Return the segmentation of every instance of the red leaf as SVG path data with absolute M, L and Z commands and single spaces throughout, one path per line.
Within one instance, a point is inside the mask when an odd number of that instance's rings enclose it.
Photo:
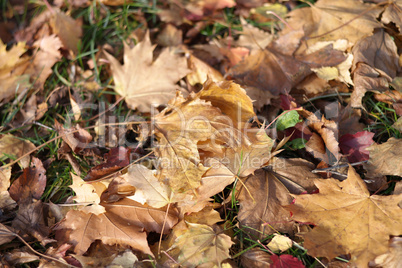
M 347 155 L 348 160 L 352 163 L 357 162 L 364 161 L 369 159 L 369 151 L 366 150 L 367 147 L 374 143 L 373 139 L 374 133 L 366 131 L 362 131 L 354 134 L 346 134 L 342 136 L 339 140 L 339 145 L 341 150 L 343 154 Z
M 271 268 L 286 268 L 290 267 L 295 268 L 305 268 L 304 264 L 298 259 L 292 255 L 284 254 L 284 255 L 277 256 L 279 255 L 271 255 L 271 259 L 273 263 L 272 262 Z

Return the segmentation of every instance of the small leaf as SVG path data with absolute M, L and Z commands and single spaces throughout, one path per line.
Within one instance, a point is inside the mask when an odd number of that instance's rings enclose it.
M 299 117 L 299 115 L 297 111 L 296 110 L 292 110 L 292 111 L 287 112 L 278 118 L 277 122 L 276 127 L 278 131 L 283 131 L 283 130 L 294 126 L 298 123 L 302 121 Z

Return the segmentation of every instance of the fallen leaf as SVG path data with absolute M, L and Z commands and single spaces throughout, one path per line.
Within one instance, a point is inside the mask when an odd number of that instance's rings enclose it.
M 129 165 L 130 161 L 130 157 L 131 149 L 120 146 L 119 147 L 113 148 L 104 156 L 106 162 L 98 165 L 90 169 L 90 170 L 85 178 L 86 181 L 96 180 L 111 174 Z
M 293 219 L 300 222 L 307 222 L 315 225 L 312 231 L 303 234 L 305 247 L 311 256 L 324 256 L 330 260 L 342 254 L 351 254 L 352 258 L 351 262 L 360 267 L 365 267 L 376 256 L 386 252 L 388 243 L 389 235 L 400 235 L 402 231 L 402 211 L 397 205 L 402 200 L 402 195 L 381 196 L 375 195 L 370 195 L 364 182 L 350 165 L 349 167 L 348 178 L 341 182 L 335 179 L 315 180 L 315 184 L 319 189 L 319 193 L 308 195 L 294 195 L 295 203 L 286 207 L 293 213 Z
M 36 255 L 32 253 L 26 252 L 29 250 L 26 248 L 19 248 L 15 249 L 10 252 L 5 253 L 4 259 L 11 265 L 15 267 L 19 264 L 22 264 L 31 262 L 36 261 L 40 259 L 39 256 Z
M 244 268 L 262 268 L 269 267 L 272 265 L 272 261 L 269 254 L 266 252 L 258 248 L 251 248 L 253 249 L 247 251 L 241 255 L 241 263 Z
M 19 205 L 19 209 L 15 218 L 12 223 L 12 227 L 19 231 L 20 235 L 25 239 L 28 239 L 29 237 L 33 237 L 39 241 L 43 246 L 56 240 L 48 238 L 50 232 L 50 228 L 45 224 L 44 217 L 44 204 L 40 201 L 32 203 L 27 203 Z
M 175 84 L 189 72 L 185 58 L 174 54 L 168 49 L 163 50 L 157 59 L 153 62 L 153 52 L 154 48 L 151 44 L 148 32 L 143 40 L 131 49 L 125 43 L 124 65 L 122 65 L 111 55 L 105 52 L 105 54 L 110 62 L 115 84 L 115 91 L 124 98 L 130 109 L 137 109 L 141 112 L 150 112 L 152 108 L 166 103 L 175 96 L 175 91 L 180 88 Z
M 103 206 L 99 205 L 100 201 L 100 196 L 106 188 L 106 186 L 100 182 L 90 183 L 85 181 L 75 174 L 71 173 L 72 178 L 73 180 L 73 184 L 69 186 L 75 193 L 75 196 L 71 199 L 77 202 L 80 207 L 79 210 L 88 213 L 92 213 L 96 215 L 101 214 L 105 212 L 105 208 Z M 93 186 L 97 186 L 96 188 Z
M 176 257 L 178 262 L 185 267 L 195 267 L 199 265 L 208 265 L 212 267 L 214 265 L 220 267 L 223 260 L 230 258 L 229 250 L 233 243 L 230 237 L 223 233 L 221 229 L 217 226 L 211 227 L 203 224 L 187 223 L 188 227 L 187 231 L 176 239 L 171 249 L 178 249 L 179 251 Z
M 136 188 L 135 195 L 131 197 L 129 197 L 130 199 L 143 204 L 146 203 L 150 206 L 156 208 L 160 208 L 174 202 L 173 197 L 172 189 L 167 185 L 163 184 L 155 177 L 155 173 L 144 166 L 139 164 L 136 164 L 129 167 L 127 173 L 122 176 L 125 180 Z
M 385 24 L 388 24 L 393 22 L 398 27 L 400 34 L 402 31 L 402 19 L 400 15 L 401 9 L 402 11 L 402 6 L 400 2 L 401 1 L 392 1 L 394 2 L 390 2 L 385 9 L 385 10 L 381 17 L 381 21 Z
M 56 228 L 60 233 L 61 236 L 74 246 L 73 250 L 79 255 L 83 255 L 95 240 L 99 240 L 108 245 L 116 245 L 129 246 L 146 254 L 153 255 L 149 248 L 146 238 L 146 232 L 159 232 L 167 233 L 177 222 L 177 210 L 172 208 L 167 213 L 164 208 L 158 209 L 147 206 L 128 199 L 124 199 L 117 202 L 111 203 L 101 203 L 106 209 L 106 213 L 98 215 L 71 210 L 67 214 L 64 222 Z M 87 228 L 82 228 L 82 226 L 87 226 Z
M 200 59 L 199 59 L 193 55 L 189 55 L 191 56 L 188 59 L 188 63 L 189 67 L 192 71 L 191 73 L 187 74 L 186 78 L 187 78 L 189 84 L 193 86 L 197 84 L 202 84 L 207 81 L 208 77 L 212 80 L 212 81 L 217 82 L 224 80 L 224 79 L 221 73 L 217 70 L 213 68 L 205 62 Z
M 291 255 L 288 254 L 284 254 L 279 256 L 277 255 L 271 255 L 270 257 L 272 261 L 272 265 L 269 267 L 276 268 L 290 267 L 295 268 L 305 268 L 305 267 L 301 261 L 297 258 Z
M 60 123 L 56 120 L 55 121 L 55 128 L 63 140 L 66 144 L 67 145 L 63 145 L 59 148 L 59 152 L 63 154 L 63 153 L 67 153 L 72 150 L 72 151 L 76 153 L 80 152 L 84 149 L 87 148 L 88 144 L 92 141 L 92 137 L 89 133 L 89 132 L 84 129 L 82 129 L 78 124 L 76 127 L 66 128 Z
M 250 49 L 265 49 L 267 46 L 271 41 L 273 37 L 272 35 L 258 28 L 253 26 L 247 22 L 244 18 L 240 17 L 240 21 L 242 26 L 242 29 L 241 34 L 235 44 L 236 45 L 240 47 L 245 47 Z
M 80 23 L 69 16 L 63 12 L 58 10 L 53 12 L 49 22 L 51 26 L 54 33 L 59 37 L 62 42 L 65 49 L 72 51 L 74 55 L 77 55 L 78 49 L 78 45 L 80 42 L 80 38 L 82 34 L 82 29 Z
M 0 209 L 4 211 L 8 211 L 13 209 L 17 204 L 16 203 L 11 197 L 8 191 L 8 189 L 10 186 L 11 171 L 11 167 L 3 168 L 2 166 L 0 169 Z
M 382 30 L 378 30 L 373 35 L 360 40 L 356 44 L 352 50 L 354 57 L 352 70 L 354 74 L 354 80 L 355 87 L 351 97 L 351 105 L 355 108 L 361 108 L 361 102 L 364 95 L 367 91 L 384 91 L 389 88 L 389 84 L 396 75 L 400 67 L 398 61 L 399 57 L 397 51 L 397 47 L 389 34 Z
M 293 246 L 293 242 L 289 237 L 282 235 L 275 234 L 275 235 L 272 239 L 267 245 L 267 246 L 270 250 L 279 252 L 283 252 L 289 249 Z
M 394 268 L 398 268 L 402 262 L 402 238 L 400 237 L 394 237 L 390 239 L 388 252 L 379 256 L 377 256 L 374 260 L 369 263 L 369 267 L 375 267 Z
M 339 146 L 343 153 L 348 159 L 350 163 L 359 162 L 364 161 L 369 159 L 369 151 L 365 150 L 374 143 L 373 139 L 374 133 L 366 131 L 362 131 L 354 134 L 346 134 L 340 137 L 339 142 Z
M 325 66 L 332 66 L 337 65 L 344 61 L 345 57 L 341 51 L 332 49 L 332 44 L 311 54 L 297 57 L 297 58 L 283 54 L 279 51 L 271 46 L 268 47 L 264 50 L 258 50 L 253 53 L 243 61 L 231 68 L 226 75 L 228 79 L 233 79 L 238 83 L 245 87 L 249 96 L 256 101 L 255 106 L 259 110 L 264 104 L 269 104 L 272 97 L 276 97 L 280 94 L 286 94 L 296 85 L 313 72 L 310 68 L 317 68 Z M 258 98 L 261 95 L 266 92 L 270 93 L 271 98 L 267 95 L 264 99 Z
M 379 145 L 377 144 L 373 144 L 365 149 L 369 151 L 369 161 L 363 166 L 373 178 L 374 177 L 385 175 L 389 175 L 402 176 L 402 153 L 399 146 L 402 146 L 402 140 L 391 137 L 387 142 Z
M 1 158 L 2 157 L 8 158 L 7 154 L 8 155 L 10 155 L 16 158 L 20 158 L 20 157 L 24 156 L 20 161 L 22 167 L 25 168 L 29 166 L 29 163 L 30 159 L 29 155 L 26 155 L 27 153 L 32 151 L 36 148 L 34 144 L 28 140 L 25 140 L 14 136 L 10 134 L 5 134 L 0 140 L 0 151 L 2 154 Z
M 1 223 L 0 224 L 0 245 L 6 244 L 7 243 L 11 241 L 15 238 L 15 236 L 12 231 L 9 230 L 9 228 Z
M 298 50 L 301 51 L 317 42 L 322 41 L 345 39 L 352 45 L 362 38 L 371 34 L 374 28 L 382 27 L 376 19 L 383 10 L 381 7 L 371 4 L 363 3 L 357 0 L 340 0 L 336 1 L 326 0 L 321 0 L 316 2 L 313 6 L 294 10 L 288 14 L 289 17 L 288 22 L 291 28 L 284 28 L 284 33 L 291 31 L 302 29 L 306 40 Z
M 25 168 L 22 174 L 18 179 L 14 181 L 9 190 L 10 195 L 18 204 L 27 203 L 31 203 L 33 199 L 39 200 L 44 192 L 46 185 L 46 171 L 43 166 L 42 162 L 36 158 L 32 158 L 31 167 Z

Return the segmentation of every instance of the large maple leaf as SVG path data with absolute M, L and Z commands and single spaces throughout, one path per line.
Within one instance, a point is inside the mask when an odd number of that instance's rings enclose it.
M 155 47 L 150 42 L 149 34 L 147 33 L 144 38 L 144 40 L 131 49 L 125 43 L 124 65 L 121 65 L 118 60 L 109 54 L 105 53 L 110 62 L 115 84 L 115 91 L 119 94 L 124 97 L 127 104 L 131 109 L 137 109 L 142 112 L 150 112 L 152 105 L 160 105 L 166 103 L 175 96 L 176 89 L 180 88 L 175 84 L 189 72 L 185 58 L 174 54 L 167 49 L 163 50 L 156 60 L 153 62 L 153 51 Z
M 341 182 L 335 179 L 315 180 L 315 184 L 319 189 L 320 193 L 309 195 L 293 195 L 296 199 L 294 204 L 287 206 L 293 214 L 294 220 L 301 222 L 308 222 L 316 225 L 311 232 L 303 235 L 305 240 L 304 246 L 312 256 L 324 256 L 330 259 L 342 254 L 350 253 L 352 257 L 351 261 L 360 267 L 366 267 L 369 261 L 381 254 L 387 252 L 389 236 L 393 235 L 397 236 L 402 234 L 402 210 L 397 204 L 402 201 L 402 194 L 387 196 L 370 195 L 364 182 L 350 165 L 347 179 Z

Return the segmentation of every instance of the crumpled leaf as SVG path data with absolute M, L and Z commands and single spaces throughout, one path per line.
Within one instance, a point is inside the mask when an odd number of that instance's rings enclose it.
M 389 235 L 399 236 L 402 232 L 402 209 L 397 205 L 402 199 L 402 194 L 386 196 L 370 195 L 364 182 L 350 165 L 349 167 L 348 178 L 341 182 L 334 179 L 314 180 L 320 192 L 316 194 L 306 195 L 294 195 L 295 203 L 286 207 L 293 213 L 294 220 L 316 225 L 312 231 L 302 235 L 304 239 L 304 246 L 311 256 L 322 256 L 332 259 L 341 254 L 351 254 L 352 258 L 351 262 L 360 267 L 366 267 L 369 261 L 378 255 L 387 252 Z
M 117 59 L 105 52 L 105 54 L 110 62 L 115 84 L 115 91 L 124 98 L 130 109 L 137 109 L 141 112 L 150 112 L 152 108 L 166 103 L 175 96 L 175 91 L 180 88 L 175 84 L 189 72 L 185 58 L 174 54 L 168 49 L 163 50 L 156 60 L 153 62 L 153 52 L 154 48 L 151 44 L 148 32 L 144 38 L 144 40 L 131 49 L 125 43 L 124 65 L 120 64 Z
M 280 235 L 276 234 L 273 238 L 267 245 L 268 248 L 273 251 L 277 251 L 281 252 L 285 251 L 289 249 L 293 246 L 293 242 L 289 237 L 282 235 Z
M 379 145 L 377 144 L 372 144 L 371 146 L 366 148 L 370 154 L 368 163 L 364 164 L 365 168 L 372 177 L 376 177 L 384 175 L 389 175 L 402 176 L 402 150 L 400 149 L 402 145 L 402 140 L 391 137 L 387 142 Z
M 399 1 L 393 1 L 389 3 L 385 9 L 385 10 L 381 17 L 381 21 L 385 24 L 388 24 L 392 22 L 399 28 L 399 32 L 401 33 L 402 31 L 402 19 L 400 15 L 402 8 L 402 3 Z
M 76 127 L 66 128 L 60 123 L 55 119 L 55 128 L 65 143 L 58 149 L 59 153 L 66 153 L 72 151 L 76 153 L 80 152 L 86 148 L 88 144 L 92 141 L 92 137 L 89 132 L 81 128 L 78 124 Z
M 223 233 L 221 229 L 215 225 L 212 227 L 202 224 L 191 223 L 187 223 L 188 227 L 187 231 L 176 239 L 173 246 L 170 250 L 175 249 L 179 250 L 178 254 L 172 257 L 177 257 L 177 261 L 182 265 L 186 267 L 195 267 L 202 264 L 211 266 L 215 265 L 220 268 L 222 261 L 230 257 L 229 250 L 233 243 L 230 237 Z
M 34 144 L 28 140 L 21 139 L 14 136 L 10 134 L 5 134 L 0 140 L 0 151 L 2 154 L 0 157 L 8 157 L 5 155 L 11 155 L 16 158 L 19 158 L 36 148 Z M 28 154 L 20 160 L 21 166 L 24 168 L 28 167 L 30 158 Z
M 375 134 L 371 132 L 366 131 L 362 131 L 354 134 L 346 134 L 340 137 L 339 142 L 339 146 L 343 153 L 348 159 L 350 163 L 364 161 L 369 159 L 369 152 L 366 148 L 374 143 L 373 138 Z
M 27 203 L 31 203 L 33 199 L 39 200 L 44 192 L 46 185 L 46 171 L 43 166 L 42 162 L 36 158 L 32 158 L 31 167 L 24 169 L 22 175 L 18 179 L 14 181 L 9 190 L 10 195 L 18 204 Z
M 146 232 L 150 232 L 167 233 L 178 221 L 178 214 L 177 210 L 171 207 L 167 213 L 165 208 L 156 209 L 128 199 L 123 199 L 113 203 L 101 203 L 106 209 L 106 213 L 98 215 L 72 210 L 67 213 L 65 220 L 55 229 L 59 231 L 59 235 L 65 239 L 74 246 L 73 250 L 79 255 L 84 254 L 92 243 L 96 240 L 100 240 L 104 243 L 110 245 L 115 245 L 130 246 L 147 254 L 153 255 L 148 245 Z M 85 226 L 88 228 L 81 228 Z
M 396 46 L 390 35 L 383 30 L 378 30 L 373 35 L 360 40 L 356 44 L 352 50 L 354 57 L 352 70 L 354 74 L 354 80 L 355 87 L 351 97 L 351 105 L 355 108 L 361 108 L 361 102 L 364 95 L 367 91 L 384 91 L 389 88 L 389 84 L 396 75 L 400 68 L 398 61 L 399 57 Z

